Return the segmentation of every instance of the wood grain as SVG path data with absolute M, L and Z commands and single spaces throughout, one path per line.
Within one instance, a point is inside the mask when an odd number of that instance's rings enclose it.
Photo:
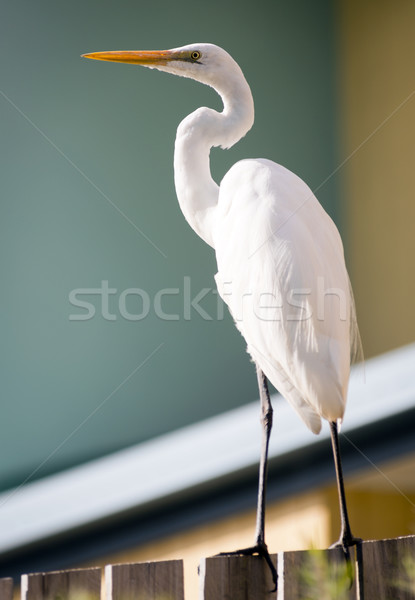
M 216 556 L 202 560 L 200 567 L 200 598 L 204 600 L 272 600 L 276 598 L 276 592 L 271 592 L 274 587 L 270 570 L 265 561 L 257 556 Z M 276 565 L 276 555 L 272 555 L 272 559 Z
M 278 600 L 319 600 L 330 600 L 334 598 L 338 600 L 356 600 L 358 581 L 358 568 L 356 562 L 355 550 L 351 548 L 350 553 L 351 561 L 349 566 L 341 549 L 286 552 L 279 554 L 279 591 Z
M 286 552 L 271 556 L 278 571 L 278 592 L 272 591 L 273 585 L 271 574 L 266 562 L 258 556 L 220 556 L 203 559 L 200 568 L 200 600 L 415 600 L 415 535 L 376 541 L 366 541 L 351 549 L 349 568 L 341 549 Z M 105 568 L 105 600 L 184 600 L 183 562 L 179 560 L 133 564 L 110 565 Z M 23 575 L 21 582 L 21 600 L 101 600 L 101 568 L 94 568 Z M 0 600 L 13 600 L 13 579 L 0 579 Z
M 102 572 L 100 568 L 92 568 L 90 569 L 80 569 L 23 575 L 21 582 L 21 600 L 100 600 L 101 584 L 101 574 Z
M 110 565 L 105 568 L 106 599 L 114 600 L 184 600 L 184 587 L 183 564 L 182 560 L 171 560 L 173 561 L 152 562 L 133 564 Z
M 361 561 L 362 567 L 360 600 L 415 600 L 415 536 L 408 536 L 398 538 L 363 542 Z
M 13 587 L 14 587 L 13 583 L 14 583 L 12 578 L 0 578 L 0 600 L 12 600 L 13 598 Z

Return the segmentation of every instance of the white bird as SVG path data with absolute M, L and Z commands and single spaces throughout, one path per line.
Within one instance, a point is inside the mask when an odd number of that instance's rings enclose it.
M 286 399 L 314 433 L 319 433 L 323 416 L 330 424 L 338 487 L 342 528 L 338 545 L 348 554 L 347 548 L 360 541 L 352 535 L 347 513 L 338 442 L 338 426 L 344 417 L 351 360 L 360 347 L 353 299 L 345 263 L 342 243 L 337 228 L 307 185 L 296 175 L 280 165 L 265 159 L 242 160 L 230 168 L 219 187 L 210 174 L 209 155 L 211 147 L 230 148 L 250 130 L 254 121 L 254 104 L 250 88 L 239 66 L 225 50 L 212 44 L 199 43 L 164 51 L 123 51 L 91 53 L 82 56 L 93 59 L 137 64 L 193 79 L 214 88 L 223 100 L 223 112 L 201 106 L 179 124 L 175 145 L 174 164 L 176 192 L 182 212 L 193 230 L 216 251 L 218 272 L 215 278 L 219 293 L 228 306 L 238 328 L 247 342 L 247 349 L 256 365 L 261 399 L 263 431 L 255 545 L 238 553 L 257 553 L 265 557 L 272 571 L 275 584 L 277 576 L 266 546 L 264 532 L 266 475 L 269 438 L 272 424 L 272 410 L 267 383 L 268 379 Z

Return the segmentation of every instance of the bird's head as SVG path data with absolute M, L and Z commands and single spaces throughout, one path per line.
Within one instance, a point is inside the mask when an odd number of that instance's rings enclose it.
M 114 51 L 90 53 L 81 56 L 92 59 L 141 65 L 147 67 L 194 79 L 211 86 L 218 90 L 226 89 L 231 80 L 243 77 L 242 73 L 238 65 L 226 51 L 216 45 L 204 43 L 186 45 L 179 48 L 161 51 Z

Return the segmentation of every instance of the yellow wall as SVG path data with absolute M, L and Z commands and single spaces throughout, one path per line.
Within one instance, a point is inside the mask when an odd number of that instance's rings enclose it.
M 415 486 L 411 475 L 415 469 L 415 454 L 383 465 L 370 466 L 364 471 L 346 480 L 348 505 L 353 534 L 364 539 L 380 539 L 415 533 Z M 143 562 L 155 560 L 183 559 L 185 567 L 186 598 L 197 598 L 198 583 L 197 568 L 201 558 L 221 552 L 250 546 L 254 543 L 255 511 L 249 511 L 213 523 L 194 528 L 142 546 L 104 557 L 101 562 L 94 560 L 90 566 L 130 562 Z M 271 554 L 282 551 L 316 548 L 326 548 L 338 539 L 340 531 L 337 491 L 333 484 L 269 505 L 267 509 L 266 538 Z
M 343 199 L 349 235 L 346 245 L 365 355 L 370 356 L 407 343 L 415 339 L 415 100 L 415 2 L 411 0 L 340 0 L 339 5 L 339 39 L 340 57 L 338 73 L 342 119 L 343 159 L 351 157 L 340 172 L 345 189 Z
M 96 560 L 91 562 L 91 566 L 119 563 L 138 562 L 157 560 L 183 559 L 185 571 L 185 598 L 198 598 L 198 580 L 197 569 L 201 558 L 214 555 L 221 552 L 252 546 L 254 542 L 255 511 L 249 511 L 220 521 L 198 527 L 140 547 L 106 557 L 100 562 Z M 330 509 L 327 502 L 332 497 L 328 490 L 319 490 L 268 506 L 267 511 L 267 542 L 272 553 L 284 550 L 306 549 L 312 547 L 323 548 L 328 546 L 331 539 L 331 524 Z

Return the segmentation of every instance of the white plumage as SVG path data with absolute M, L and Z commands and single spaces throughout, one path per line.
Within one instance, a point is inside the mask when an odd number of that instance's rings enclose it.
M 224 178 L 220 188 L 217 219 L 212 232 L 218 265 L 217 283 L 220 294 L 229 307 L 239 329 L 247 341 L 249 353 L 271 382 L 292 405 L 314 434 L 321 430 L 321 416 L 330 421 L 342 420 L 344 412 L 350 368 L 350 327 L 353 323 L 352 336 L 356 333 L 353 305 L 340 237 L 334 224 L 305 183 L 285 168 L 266 160 L 246 160 L 235 165 Z

